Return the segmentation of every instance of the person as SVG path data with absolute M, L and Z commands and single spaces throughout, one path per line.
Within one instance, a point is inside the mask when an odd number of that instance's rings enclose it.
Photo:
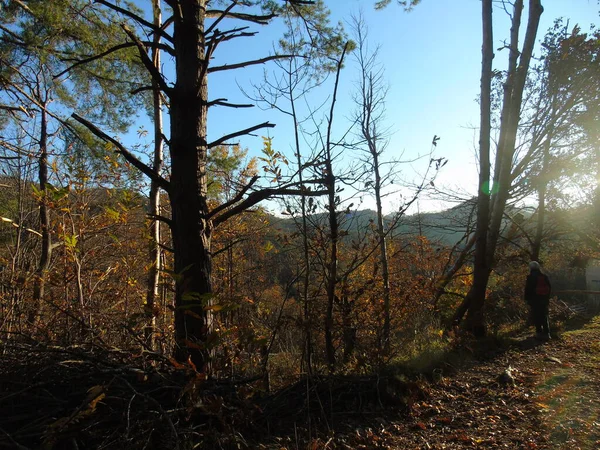
M 547 275 L 542 272 L 540 264 L 536 261 L 531 261 L 529 265 L 530 272 L 526 279 L 525 292 L 525 300 L 530 307 L 534 324 L 536 328 L 536 338 L 543 340 L 547 340 L 551 338 L 549 327 L 549 303 L 551 291 L 551 284 Z

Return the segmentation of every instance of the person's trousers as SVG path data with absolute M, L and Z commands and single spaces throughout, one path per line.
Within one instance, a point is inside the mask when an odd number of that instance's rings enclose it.
M 532 311 L 533 321 L 536 328 L 537 333 L 549 334 L 549 299 L 542 299 L 537 301 L 532 304 Z

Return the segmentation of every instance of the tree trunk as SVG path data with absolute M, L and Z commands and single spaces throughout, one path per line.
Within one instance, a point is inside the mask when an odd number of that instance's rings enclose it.
M 326 357 L 327 362 L 330 372 L 335 368 L 335 351 L 333 343 L 333 310 L 336 296 L 335 295 L 337 280 L 337 269 L 338 249 L 339 227 L 337 213 L 335 189 L 335 178 L 332 171 L 331 151 L 328 148 L 327 153 L 326 162 L 328 197 L 328 209 L 330 233 L 330 250 L 327 274 L 328 278 L 327 283 L 327 302 L 325 324 L 325 335 Z
M 491 98 L 493 50 L 492 0 L 482 0 L 482 26 L 483 36 L 480 111 L 479 166 L 479 176 L 477 206 L 477 215 L 474 269 L 474 283 L 467 296 L 454 315 L 452 325 L 458 325 L 466 312 L 472 304 L 475 297 L 481 298 L 480 303 L 482 304 L 485 297 L 485 288 L 487 281 L 486 273 L 490 276 L 487 264 L 487 238 L 489 218 L 490 198 L 490 144 L 491 122 Z
M 327 203 L 330 231 L 330 253 L 327 273 L 328 277 L 327 288 L 327 302 L 325 322 L 325 336 L 326 358 L 327 363 L 330 373 L 335 369 L 335 350 L 333 342 L 333 309 L 336 297 L 335 293 L 337 282 L 338 249 L 339 229 L 337 208 L 336 187 L 332 164 L 333 160 L 331 134 L 334 112 L 341 69 L 345 54 L 347 50 L 348 44 L 346 44 L 338 62 L 334 89 L 328 122 L 327 137 L 325 148 L 325 177 L 328 195 L 328 205 Z
M 543 9 L 540 0 L 530 0 L 528 21 L 522 53 L 518 48 L 518 37 L 524 0 L 515 1 L 511 33 L 509 69 L 505 86 L 499 138 L 497 147 L 491 205 L 491 209 L 484 211 L 478 211 L 477 238 L 475 254 L 474 283 L 463 304 L 455 316 L 455 322 L 463 317 L 459 313 L 466 308 L 468 312 L 466 328 L 470 330 L 476 335 L 485 335 L 485 327 L 483 310 L 487 285 L 494 263 L 495 253 L 501 230 L 502 221 L 512 185 L 512 172 L 517 130 L 519 123 L 523 92 L 539 24 Z M 493 48 L 489 42 L 485 46 L 482 67 L 481 132 L 480 137 L 485 137 L 483 133 L 487 134 L 487 155 L 489 159 L 489 132 L 484 130 L 484 124 L 487 130 L 490 113 L 487 104 L 489 97 L 487 79 L 484 87 L 484 72 L 488 72 L 491 78 L 491 63 L 487 66 L 486 53 L 493 55 Z M 491 6 L 483 2 L 484 42 L 488 33 L 491 39 Z M 487 193 L 481 191 L 482 178 L 480 173 L 480 191 L 478 195 L 478 208 L 483 207 L 489 208 L 490 203 L 487 199 Z M 481 146 L 480 171 L 482 169 L 485 149 Z M 481 233 L 485 225 L 488 238 L 484 241 Z M 490 215 L 487 221 L 480 223 L 485 212 Z
M 209 350 L 206 346 L 211 327 L 212 282 L 211 277 L 212 262 L 210 250 L 212 225 L 208 219 L 206 166 L 207 162 L 207 74 L 208 62 L 205 57 L 204 40 L 204 21 L 206 14 L 206 0 L 181 0 L 174 12 L 173 46 L 176 52 L 176 83 L 171 92 L 170 116 L 171 122 L 171 179 L 169 195 L 172 212 L 172 230 L 176 292 L 175 297 L 175 320 L 176 356 L 179 360 L 190 360 L 199 371 L 208 371 Z
M 156 218 L 160 213 L 160 195 L 158 183 L 152 179 L 150 188 L 149 205 L 149 212 L 151 216 L 150 233 L 151 242 L 149 252 L 150 266 L 148 274 L 148 281 L 145 310 L 148 317 L 148 322 L 144 330 L 145 341 L 149 348 L 154 349 L 154 331 L 156 323 L 156 304 L 159 294 L 159 275 L 161 260 L 160 237 L 160 223 Z M 153 78 L 152 82 L 153 94 L 154 147 L 153 171 L 160 173 L 163 161 L 163 132 L 162 109 L 162 98 L 158 83 Z M 160 0 L 153 0 L 154 25 L 159 28 L 162 24 Z M 157 70 L 161 71 L 161 61 L 159 48 L 154 47 L 152 57 L 153 63 Z M 160 35 L 156 33 L 153 40 L 157 45 L 160 41 Z
M 303 319 L 304 326 L 303 347 L 303 357 L 301 365 L 306 365 L 306 371 L 309 375 L 312 374 L 312 346 L 311 323 L 311 310 L 309 298 L 309 287 L 311 271 L 307 216 L 307 203 L 306 196 L 302 195 L 300 199 L 301 207 L 301 222 L 302 238 L 303 260 L 304 264 L 302 282 Z M 298 178 L 301 188 L 304 188 L 303 181 L 304 177 L 300 141 L 299 124 L 296 109 L 294 93 L 294 84 L 292 78 L 293 71 L 291 67 L 293 60 L 291 60 L 288 75 L 288 81 L 290 105 L 294 128 L 294 144 L 298 167 Z
M 384 228 L 381 194 L 382 183 L 380 174 L 379 159 L 379 154 L 376 147 L 376 143 L 372 142 L 373 145 L 371 151 L 373 158 L 373 164 L 375 176 L 375 193 L 377 213 L 377 222 L 378 244 L 380 248 L 380 262 L 382 266 L 383 296 L 384 317 L 383 332 L 383 350 L 385 354 L 389 354 L 390 344 L 390 321 L 390 295 L 389 272 L 385 229 Z
M 47 113 L 45 108 L 46 104 L 42 103 L 42 109 L 40 119 L 40 139 L 39 143 L 40 151 L 38 172 L 40 193 L 39 206 L 41 241 L 41 251 L 37 269 L 35 275 L 33 290 L 33 300 L 28 313 L 28 322 L 33 326 L 40 312 L 41 304 L 44 297 L 46 275 L 50 264 L 51 252 L 50 219 L 48 204 L 48 194 L 47 190 L 48 182 L 48 163 L 47 142 L 48 138 L 47 127 Z
M 537 218 L 536 231 L 532 245 L 531 252 L 531 259 L 534 261 L 539 261 L 540 254 L 543 235 L 545 215 L 546 211 L 546 199 L 547 185 L 548 183 L 545 174 L 548 165 L 548 161 L 550 156 L 551 132 L 550 132 L 545 143 L 542 165 L 538 189 L 538 203 Z

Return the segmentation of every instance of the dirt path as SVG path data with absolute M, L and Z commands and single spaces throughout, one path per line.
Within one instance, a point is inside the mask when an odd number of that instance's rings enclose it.
M 314 439 L 308 445 L 298 442 L 280 442 L 277 448 L 342 449 L 507 449 L 600 449 L 600 315 L 580 329 L 564 333 L 547 343 L 541 343 L 526 335 L 515 338 L 508 350 L 483 362 L 478 362 L 447 377 L 442 372 L 436 382 L 426 385 L 427 398 L 413 403 L 411 415 L 400 419 L 366 418 L 348 423 L 346 431 L 333 432 L 326 438 Z M 509 366 L 511 377 L 502 375 Z

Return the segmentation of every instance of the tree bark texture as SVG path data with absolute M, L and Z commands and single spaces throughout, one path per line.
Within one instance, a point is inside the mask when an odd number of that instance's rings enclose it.
M 149 212 L 151 217 L 150 230 L 150 240 L 149 255 L 150 265 L 148 273 L 148 282 L 146 300 L 146 313 L 148 317 L 148 322 L 144 330 L 144 336 L 146 343 L 150 348 L 154 349 L 154 332 L 156 320 L 156 303 L 159 296 L 159 281 L 161 257 L 160 239 L 161 241 L 160 223 L 156 218 L 160 213 L 160 193 L 158 183 L 152 179 L 150 188 L 149 203 Z M 153 170 L 157 173 L 161 172 L 163 161 L 163 131 L 162 108 L 162 95 L 156 80 L 152 80 L 153 100 L 154 146 Z M 153 0 L 154 25 L 159 28 L 162 24 L 161 0 Z M 161 71 L 161 61 L 159 48 L 155 47 L 152 52 L 152 61 L 157 70 Z M 160 35 L 156 33 L 153 40 L 156 44 L 160 43 Z
M 38 170 L 40 197 L 39 202 L 39 213 L 41 240 L 41 251 L 35 278 L 33 289 L 33 300 L 28 313 L 28 323 L 34 324 L 39 314 L 44 295 L 47 269 L 50 267 L 51 251 L 50 216 L 48 206 L 47 190 L 48 184 L 48 151 L 47 147 L 48 135 L 47 127 L 48 121 L 45 102 L 41 103 L 42 108 L 40 118 L 40 138 L 39 145 L 40 153 L 38 163 Z
M 327 205 L 330 231 L 330 251 L 327 274 L 328 278 L 327 283 L 327 301 L 325 323 L 325 340 L 326 360 L 330 373 L 335 369 L 335 349 L 333 341 L 333 312 L 336 296 L 336 287 L 338 279 L 337 266 L 338 268 L 338 253 L 339 223 L 338 219 L 335 177 L 333 173 L 333 144 L 331 140 L 331 133 L 340 74 L 345 54 L 347 50 L 348 44 L 346 44 L 338 62 L 334 89 L 328 122 L 327 137 L 325 147 L 325 159 L 324 164 L 326 173 L 325 177 L 327 189 L 328 201 Z
M 210 253 L 212 225 L 208 219 L 207 190 L 207 127 L 208 97 L 207 82 L 208 62 L 205 55 L 204 24 L 206 13 L 206 0 L 180 0 L 174 9 L 174 22 L 173 43 L 176 53 L 176 83 L 171 92 L 170 102 L 171 139 L 170 143 L 171 175 L 169 195 L 172 212 L 172 234 L 174 253 L 174 266 L 176 290 L 175 297 L 175 320 L 176 356 L 181 360 L 190 359 L 199 371 L 207 370 L 209 350 L 206 346 L 211 325 L 212 282 L 211 278 L 212 258 Z
M 494 56 L 493 44 L 492 7 L 492 0 L 482 0 L 482 31 L 483 35 L 480 110 L 479 162 L 479 176 L 477 206 L 477 215 L 474 263 L 474 279 L 478 284 L 476 288 L 474 283 L 467 296 L 454 315 L 452 324 L 457 326 L 472 303 L 475 296 L 485 296 L 485 288 L 489 274 L 486 257 L 490 202 L 490 160 L 491 108 L 492 64 Z M 481 284 L 484 285 L 482 294 Z
M 492 189 L 491 206 L 487 198 L 488 193 L 480 191 L 478 195 L 478 205 L 489 208 L 489 219 L 485 221 L 484 212 L 478 211 L 477 233 L 484 232 L 483 228 L 487 228 L 487 239 L 478 233 L 475 252 L 474 281 L 465 301 L 455 316 L 455 323 L 462 318 L 461 312 L 468 310 L 466 327 L 476 335 L 485 335 L 484 315 L 483 311 L 488 281 L 494 264 L 495 253 L 501 231 L 502 220 L 512 187 L 512 173 L 517 131 L 520 119 L 523 93 L 541 15 L 543 11 L 541 0 L 530 0 L 528 22 L 522 51 L 519 52 L 518 38 L 524 0 L 517 0 L 514 5 L 510 45 L 509 68 L 505 84 L 499 137 L 495 159 L 494 180 Z M 489 133 L 482 128 L 488 125 L 487 118 L 491 113 L 484 109 L 483 103 L 488 101 L 487 74 L 484 86 L 484 72 L 491 74 L 491 64 L 487 66 L 486 53 L 493 55 L 493 49 L 489 41 L 485 46 L 482 66 L 481 133 L 480 138 L 487 134 L 487 151 L 489 156 Z M 485 0 L 483 4 L 484 42 L 491 39 L 491 7 Z M 484 150 L 482 146 L 480 159 L 483 159 Z M 484 163 L 480 160 L 480 171 Z M 480 190 L 482 180 L 480 172 Z

